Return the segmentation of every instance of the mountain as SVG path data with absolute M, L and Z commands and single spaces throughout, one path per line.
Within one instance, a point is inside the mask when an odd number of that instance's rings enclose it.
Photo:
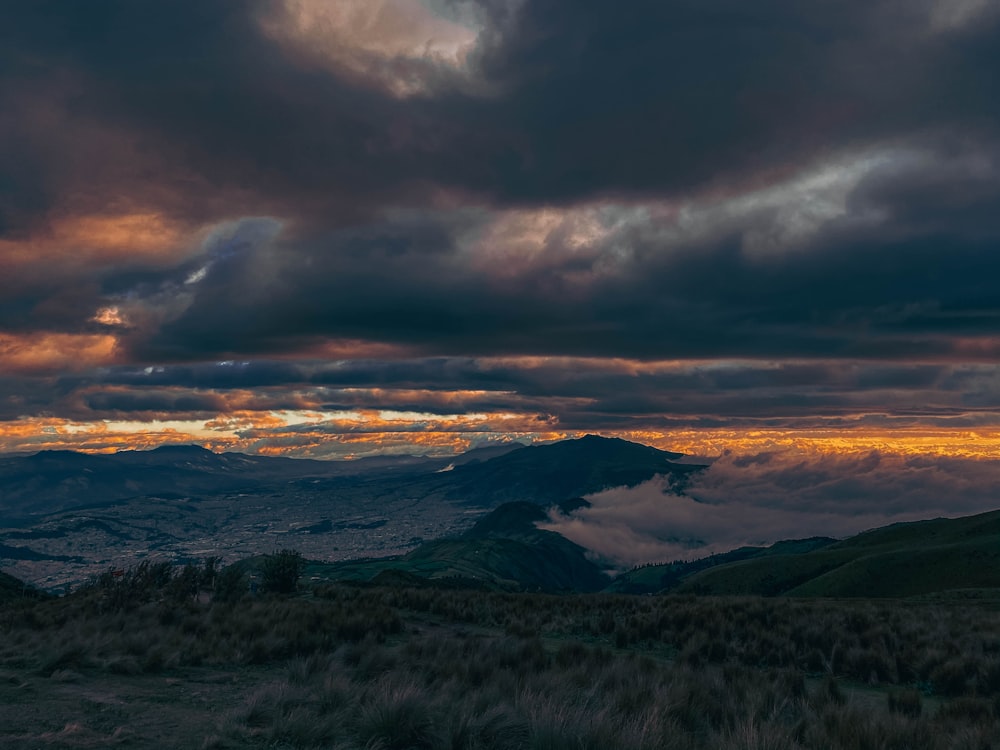
M 1000 514 L 1000 510 L 967 517 L 900 523 L 869 531 L 814 551 L 791 555 L 779 554 L 716 566 L 686 578 L 677 588 L 677 592 L 707 594 L 758 594 L 768 596 L 897 597 L 919 596 L 957 589 L 1000 588 Z
M 536 446 L 521 447 L 489 460 L 458 465 L 451 469 L 420 478 L 410 478 L 405 487 L 406 492 L 421 496 L 433 496 L 452 501 L 492 508 L 508 502 L 526 501 L 545 506 L 614 487 L 635 486 L 657 475 L 666 476 L 675 488 L 681 489 L 689 475 L 705 468 L 699 465 L 675 463 L 683 455 L 619 439 L 588 435 L 581 438 Z
M 394 582 L 412 586 L 433 584 L 453 585 L 460 583 L 471 586 L 514 591 L 591 592 L 602 590 L 611 581 L 601 566 L 590 557 L 585 549 L 556 533 L 539 529 L 534 525 L 549 518 L 538 504 L 521 501 L 502 505 L 478 521 L 472 529 L 457 537 L 427 542 L 408 554 L 389 560 L 356 561 L 311 568 L 310 573 L 318 578 L 379 583 Z M 578 507 L 582 501 L 572 501 L 563 511 Z

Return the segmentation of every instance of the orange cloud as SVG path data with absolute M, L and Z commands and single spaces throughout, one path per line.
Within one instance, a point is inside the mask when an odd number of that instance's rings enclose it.
M 88 453 L 111 453 L 123 450 L 138 450 L 149 449 L 164 445 L 196 442 L 193 435 L 184 431 L 150 422 L 140 431 L 116 429 L 104 422 L 84 422 L 55 418 L 33 418 L 0 423 L 0 453 L 24 453 L 45 450 L 71 450 Z M 217 449 L 225 447 L 220 442 Z
M 170 259 L 179 251 L 195 247 L 196 230 L 155 211 L 138 211 L 117 213 L 65 216 L 53 220 L 46 230 L 26 239 L 0 239 L 0 267 L 12 268 L 48 261 L 75 264 L 91 262 L 110 263 L 141 257 L 158 261 Z
M 279 430 L 288 425 L 287 420 L 273 413 L 267 412 L 243 411 L 238 411 L 218 416 L 205 422 L 204 427 L 207 429 L 225 433 L 235 433 L 250 430 Z
M 994 460 L 1000 458 L 1000 430 L 989 429 L 971 430 L 916 428 L 907 430 L 884 431 L 867 429 L 850 430 L 846 429 L 708 429 L 673 430 L 666 432 L 637 430 L 617 432 L 615 436 L 694 456 L 713 457 L 727 452 L 747 454 L 778 450 L 806 453 L 854 453 L 874 450 L 895 455 L 932 455 Z
M 107 420 L 88 422 L 49 418 L 26 418 L 0 424 L 0 452 L 30 452 L 47 449 L 63 449 L 97 453 L 153 448 L 165 444 L 196 443 L 214 450 L 228 450 L 267 455 L 326 458 L 352 458 L 380 453 L 447 454 L 461 452 L 484 442 L 503 442 L 515 440 L 558 440 L 570 435 L 535 416 L 503 413 L 443 416 L 363 410 L 334 414 L 311 411 L 237 411 L 218 415 L 210 419 L 177 421 L 150 419 L 132 422 Z
M 325 361 L 335 360 L 364 359 L 396 359 L 411 356 L 417 352 L 416 348 L 400 345 L 354 339 L 330 339 L 295 350 L 284 355 L 276 355 L 276 358 L 293 360 L 310 359 Z
M 0 373 L 6 374 L 19 373 L 50 373 L 62 371 L 76 371 L 92 367 L 110 365 L 116 361 L 118 340 L 115 336 L 106 334 L 67 334 L 63 333 L 13 334 L 0 333 Z
M 354 458 L 383 453 L 401 453 L 446 455 L 461 452 L 481 444 L 514 441 L 542 442 L 583 436 L 585 431 L 561 429 L 556 421 L 532 414 L 496 413 L 449 415 L 435 415 L 365 409 L 336 413 L 313 410 L 248 410 L 222 412 L 209 419 L 171 420 L 167 417 L 132 421 L 78 421 L 50 418 L 25 418 L 0 424 L 0 452 L 27 452 L 48 449 L 66 449 L 98 453 L 129 449 L 147 449 L 166 444 L 196 443 L 217 451 L 228 450 L 254 454 L 317 458 Z M 804 454 L 848 454 L 874 451 L 899 456 L 939 456 L 1000 460 L 1000 429 L 958 430 L 924 428 L 907 430 L 765 429 L 713 428 L 701 429 L 604 431 L 600 433 L 699 457 L 779 451 Z

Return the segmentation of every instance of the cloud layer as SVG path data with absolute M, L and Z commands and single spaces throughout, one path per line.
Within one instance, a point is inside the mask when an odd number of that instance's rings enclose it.
M 147 424 L 152 435 L 166 422 L 198 441 L 237 411 L 276 431 L 241 447 L 277 450 L 286 429 L 307 423 L 340 435 L 344 411 L 361 410 L 352 430 L 381 412 L 431 414 L 434 433 L 478 425 L 483 435 L 643 434 L 690 430 L 1000 430 L 996 359 L 999 354 L 1000 110 L 992 73 L 1000 64 L 1000 13 L 991 2 L 852 0 L 803 6 L 790 0 L 610 4 L 593 0 L 384 0 L 373 2 L 54 0 L 10 8 L 0 28 L 0 428 L 0 449 L 50 445 L 53 425 Z
M 841 538 L 888 524 L 937 517 L 953 517 L 996 509 L 1000 467 L 999 462 L 936 457 L 906 458 L 873 452 L 845 455 L 770 453 L 743 456 L 725 455 L 694 478 L 684 495 L 674 494 L 663 480 L 655 479 L 634 488 L 611 489 L 588 497 L 592 507 L 579 509 L 569 516 L 556 513 L 545 527 L 563 535 L 622 567 L 653 561 L 690 560 L 748 545 L 768 545 L 780 540 L 825 536 Z

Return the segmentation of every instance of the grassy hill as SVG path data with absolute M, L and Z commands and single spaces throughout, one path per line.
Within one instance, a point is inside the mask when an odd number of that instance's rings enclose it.
M 0 571 L 0 603 L 23 598 L 38 598 L 44 595 L 41 592 L 20 580 L 10 575 Z
M 528 501 L 502 505 L 479 521 L 473 528 L 459 537 L 432 541 L 401 557 L 379 560 L 355 561 L 325 565 L 313 564 L 306 571 L 308 576 L 343 581 L 384 582 L 395 579 L 414 585 L 422 582 L 449 585 L 459 584 L 503 590 L 592 592 L 605 588 L 610 580 L 597 563 L 588 557 L 585 549 L 556 533 L 537 529 L 534 524 L 545 519 L 547 513 L 539 506 Z
M 691 576 L 678 586 L 678 592 L 710 594 L 744 594 L 847 597 L 908 597 L 958 589 L 1000 587 L 1000 510 L 956 519 L 941 519 L 895 524 L 863 533 L 819 550 L 793 555 L 773 555 L 716 566 Z
M 637 594 L 650 594 L 670 591 L 680 586 L 682 582 L 700 572 L 711 568 L 751 559 L 779 555 L 799 555 L 821 549 L 838 541 L 827 537 L 814 537 L 806 539 L 780 541 L 768 547 L 749 546 L 691 561 L 676 561 L 671 563 L 641 566 L 617 577 L 608 590 L 618 593 Z

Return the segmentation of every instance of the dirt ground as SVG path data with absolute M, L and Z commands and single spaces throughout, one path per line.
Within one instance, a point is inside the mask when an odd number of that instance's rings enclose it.
M 133 676 L 100 674 L 86 675 L 69 671 L 56 672 L 50 677 L 21 674 L 9 671 L 0 672 L 0 747 L 16 750 L 134 746 L 148 748 L 197 748 L 211 735 L 221 715 L 240 702 L 248 691 L 268 678 L 267 669 L 242 669 L 226 671 L 215 669 L 185 669 L 169 674 Z

